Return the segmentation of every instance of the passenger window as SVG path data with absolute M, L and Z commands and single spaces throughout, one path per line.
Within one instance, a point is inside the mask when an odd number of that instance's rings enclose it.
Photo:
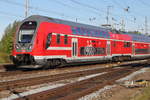
M 52 34 L 53 33 L 49 33 L 47 36 L 46 46 L 46 50 L 48 48 L 51 42 Z
M 130 47 L 131 46 L 130 42 L 124 42 L 124 47 Z
M 68 44 L 68 35 L 65 35 L 64 38 L 64 44 Z
M 57 44 L 60 44 L 60 34 L 57 34 Z
M 80 54 L 82 55 L 86 55 L 84 53 L 84 49 L 86 48 L 82 47 L 80 49 Z

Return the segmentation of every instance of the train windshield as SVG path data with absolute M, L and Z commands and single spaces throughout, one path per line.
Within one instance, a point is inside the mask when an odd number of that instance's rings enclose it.
M 37 23 L 33 21 L 26 21 L 28 22 L 24 22 L 21 26 L 19 32 L 19 41 L 17 42 L 22 43 L 30 43 L 31 42 L 37 26 Z

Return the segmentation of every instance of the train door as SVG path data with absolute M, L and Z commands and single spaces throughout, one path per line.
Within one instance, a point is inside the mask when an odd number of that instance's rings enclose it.
M 150 43 L 149 45 L 149 55 L 150 53 Z
M 106 50 L 107 56 L 110 56 L 111 54 L 111 42 L 109 41 L 107 41 L 107 49 Z
M 72 38 L 72 57 L 77 57 L 78 53 L 78 39 L 76 38 Z
M 133 41 L 132 46 L 132 55 L 135 55 L 135 45 Z

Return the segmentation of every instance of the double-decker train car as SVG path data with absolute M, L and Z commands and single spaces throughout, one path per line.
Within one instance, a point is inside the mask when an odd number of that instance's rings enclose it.
M 16 31 L 16 35 L 14 43 L 14 48 L 12 52 L 11 59 L 15 65 L 34 65 L 48 67 L 53 67 L 62 65 L 67 64 L 78 63 L 108 61 L 120 61 L 134 59 L 138 59 L 149 58 L 150 56 L 150 37 L 144 35 L 128 34 L 130 33 L 119 34 L 115 32 L 111 32 L 111 30 L 99 27 L 88 25 L 57 19 L 46 17 L 45 16 L 33 15 L 23 20 L 17 32 Z

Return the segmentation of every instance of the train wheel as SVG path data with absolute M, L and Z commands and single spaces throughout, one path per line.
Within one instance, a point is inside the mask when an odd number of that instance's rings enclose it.
M 49 60 L 51 61 L 47 61 L 47 62 L 44 66 L 43 64 L 43 69 L 51 69 L 55 68 L 53 61 L 54 60 Z
M 57 67 L 64 67 L 66 65 L 66 61 L 62 59 L 60 61 L 60 65 Z
M 45 69 L 52 69 L 58 67 L 62 67 L 66 65 L 66 61 L 62 59 L 52 59 L 48 61 L 43 67 Z
M 113 57 L 112 60 L 113 62 L 117 62 L 118 61 L 118 57 Z

